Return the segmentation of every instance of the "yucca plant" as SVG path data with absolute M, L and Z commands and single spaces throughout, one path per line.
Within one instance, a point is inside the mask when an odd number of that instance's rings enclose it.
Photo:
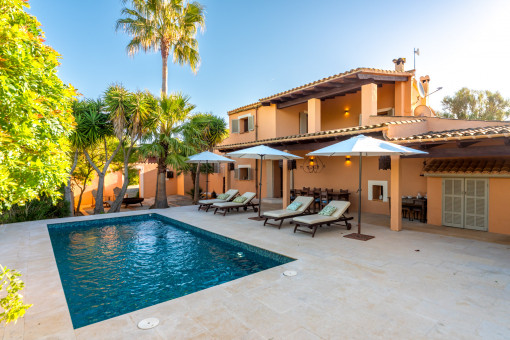
M 105 108 L 108 113 L 113 124 L 114 133 L 119 142 L 123 155 L 123 172 L 124 180 L 120 194 L 116 197 L 114 202 L 108 212 L 118 212 L 129 183 L 129 161 L 136 144 L 144 134 L 149 132 L 155 127 L 158 108 L 158 102 L 156 98 L 147 91 L 140 91 L 132 93 L 127 90 L 121 85 L 112 85 L 106 90 L 104 98 L 105 104 Z

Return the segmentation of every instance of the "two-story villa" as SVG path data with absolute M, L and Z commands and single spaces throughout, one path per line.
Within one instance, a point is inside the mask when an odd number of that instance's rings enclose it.
M 345 189 L 350 191 L 351 211 L 357 211 L 357 188 L 358 164 L 357 158 L 323 157 L 311 159 L 305 155 L 309 152 L 360 134 L 371 136 L 427 151 L 428 155 L 386 159 L 370 156 L 364 161 L 362 191 L 363 212 L 391 215 L 392 230 L 401 230 L 402 208 L 402 196 L 427 196 L 427 220 L 429 224 L 475 229 L 498 233 L 510 234 L 510 220 L 506 200 L 510 190 L 510 122 L 453 120 L 438 118 L 428 106 L 429 76 L 417 78 L 415 70 L 405 71 L 405 58 L 394 59 L 395 70 L 360 68 L 328 77 L 279 93 L 261 99 L 254 103 L 229 111 L 230 136 L 216 149 L 222 153 L 262 144 L 299 155 L 304 159 L 293 162 L 238 160 L 234 167 L 223 166 L 223 172 L 212 176 L 212 188 L 218 192 L 231 187 L 243 192 L 257 190 L 257 172 L 263 171 L 262 198 L 283 198 L 283 206 L 288 205 L 290 189 L 306 187 Z

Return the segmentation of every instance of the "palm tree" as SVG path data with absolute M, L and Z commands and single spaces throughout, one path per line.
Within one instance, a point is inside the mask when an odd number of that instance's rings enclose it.
M 155 125 L 155 115 L 158 105 L 157 99 L 147 91 L 140 91 L 133 93 L 129 92 L 121 85 L 111 85 L 105 93 L 105 101 L 106 111 L 110 114 L 110 118 L 113 124 L 115 135 L 120 144 L 123 155 L 123 164 L 124 180 L 120 194 L 116 197 L 108 213 L 120 211 L 121 204 L 129 182 L 129 161 L 135 145 L 144 133 L 148 132 Z
M 156 52 L 160 50 L 162 58 L 162 93 L 167 95 L 167 77 L 168 71 L 167 67 L 168 57 L 172 54 L 173 62 L 182 65 L 188 64 L 194 73 L 197 72 L 200 62 L 200 58 L 198 50 L 198 43 L 196 36 L 199 29 L 204 30 L 205 26 L 205 19 L 203 7 L 200 3 L 183 0 L 131 0 L 132 8 L 123 8 L 121 14 L 127 16 L 116 21 L 116 30 L 122 29 L 133 37 L 127 46 L 128 55 L 133 55 L 141 49 L 145 52 L 150 51 Z
M 207 150 L 212 151 L 214 146 L 218 144 L 228 136 L 228 132 L 227 125 L 224 119 L 221 118 L 209 113 L 199 113 L 192 116 L 190 120 L 190 125 L 196 127 L 185 134 L 185 140 L 189 139 L 194 141 L 198 140 L 203 143 L 194 143 L 196 151 L 199 152 Z M 195 169 L 190 168 L 194 184 L 194 196 L 193 200 L 195 204 L 198 202 L 199 196 L 199 180 L 200 172 L 210 173 L 210 168 L 201 169 L 206 171 L 201 171 L 200 163 L 198 163 Z
M 157 175 L 156 194 L 154 208 L 168 208 L 166 192 L 166 176 L 167 166 L 170 165 L 175 168 L 183 166 L 187 157 L 195 151 L 192 145 L 185 143 L 182 139 L 182 135 L 192 128 L 186 121 L 190 118 L 191 111 L 196 107 L 189 102 L 189 97 L 178 93 L 168 95 L 163 94 L 160 100 L 156 118 L 157 124 L 144 136 L 143 140 L 145 143 L 140 146 L 140 152 L 145 156 L 157 158 Z

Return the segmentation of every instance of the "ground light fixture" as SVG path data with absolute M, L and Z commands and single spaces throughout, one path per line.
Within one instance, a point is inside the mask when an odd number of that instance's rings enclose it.
M 139 329 L 146 330 L 151 329 L 159 325 L 159 319 L 155 318 L 148 318 L 141 320 L 137 325 Z
M 288 270 L 286 271 L 285 272 L 284 270 L 283 275 L 289 277 L 296 276 L 297 274 L 297 272 L 296 271 Z

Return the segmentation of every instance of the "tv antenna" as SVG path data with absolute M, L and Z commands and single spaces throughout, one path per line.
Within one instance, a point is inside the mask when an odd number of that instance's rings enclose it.
M 420 51 L 419 48 L 414 48 L 414 69 L 416 69 L 416 55 L 420 56 L 418 55 L 420 55 Z

